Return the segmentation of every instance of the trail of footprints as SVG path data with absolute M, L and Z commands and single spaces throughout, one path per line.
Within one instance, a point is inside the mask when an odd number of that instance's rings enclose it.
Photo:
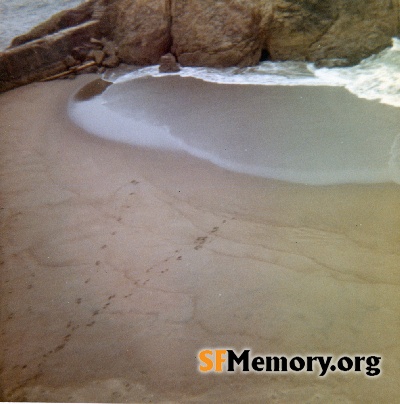
M 35 374 L 21 382 L 12 390 L 15 392 L 19 389 L 25 387 L 31 382 L 40 378 L 43 372 L 42 369 L 45 363 L 51 356 L 64 349 L 68 343 L 73 337 L 75 332 L 82 327 L 80 324 L 76 324 L 72 319 L 65 325 L 66 333 L 62 338 L 58 345 L 42 354 L 42 359 L 37 366 L 37 370 Z M 173 256 L 166 258 L 163 262 L 164 265 L 156 264 L 146 270 L 146 274 L 150 274 L 156 270 L 161 266 L 162 268 L 159 272 L 159 274 L 166 274 L 169 270 L 167 263 L 172 260 L 179 261 L 183 260 L 182 250 L 180 249 L 175 251 Z M 92 311 L 90 321 L 86 322 L 85 327 L 93 327 L 96 323 L 95 318 L 106 310 L 111 305 L 113 300 L 117 297 L 116 294 L 112 294 L 105 300 L 100 308 Z M 219 230 L 219 226 L 215 226 L 208 232 L 206 236 L 199 236 L 194 241 L 194 250 L 198 251 L 203 248 L 205 244 L 209 241 L 210 237 L 216 234 Z M 150 281 L 150 277 L 144 280 L 135 280 L 134 285 L 138 287 L 144 287 Z M 80 305 L 84 299 L 80 297 L 75 299 L 75 304 Z M 25 364 L 21 366 L 16 364 L 15 368 L 27 369 L 29 365 Z M 132 296 L 133 292 L 122 296 L 124 298 L 128 298 Z M 15 314 L 13 313 L 9 315 L 8 320 L 12 320 Z M 99 266 L 101 263 L 99 260 L 95 262 L 95 266 Z M 107 249 L 107 245 L 103 244 L 100 249 Z M 83 282 L 86 284 L 90 282 L 90 277 Z M 222 220 L 222 224 L 226 224 L 226 220 Z M 133 185 L 136 182 L 132 181 Z
M 67 344 L 71 339 L 74 335 L 75 331 L 77 331 L 81 326 L 80 324 L 76 324 L 71 319 L 66 325 L 66 335 L 63 336 L 62 339 L 58 345 L 42 354 L 42 360 L 36 365 L 37 369 L 33 376 L 31 376 L 18 383 L 18 385 L 9 392 L 9 395 L 12 396 L 20 389 L 24 388 L 31 382 L 36 381 L 40 378 L 43 373 L 42 369 L 46 362 L 51 356 L 64 349 Z M 97 309 L 92 312 L 92 318 L 100 314 L 105 310 L 111 305 L 113 299 L 116 298 L 116 293 L 109 296 L 100 309 Z M 20 369 L 24 370 L 28 368 L 28 363 L 23 365 L 15 365 L 14 369 L 20 368 Z M 96 323 L 95 319 L 85 324 L 86 327 L 92 327 Z M 75 304 L 80 305 L 82 302 L 82 298 L 78 298 L 75 300 Z M 90 279 L 84 282 L 87 283 Z M 16 396 L 15 398 L 20 398 Z
M 173 259 L 177 261 L 183 260 L 182 249 L 176 250 L 175 251 L 173 256 L 165 259 L 162 264 L 158 263 L 149 268 L 145 271 L 147 275 L 148 274 L 152 273 L 158 269 L 158 268 L 162 267 L 164 269 L 158 270 L 160 274 L 166 274 L 169 270 L 167 263 Z M 198 251 L 198 250 L 202 249 L 207 242 L 211 236 L 216 234 L 220 228 L 219 226 L 215 226 L 208 232 L 206 236 L 202 236 L 198 237 L 194 240 L 194 250 Z M 147 283 L 150 282 L 150 278 L 143 280 L 135 280 L 133 285 L 141 287 L 146 286 Z M 222 224 L 224 224 L 228 221 L 223 219 Z M 129 295 L 125 297 L 129 297 Z

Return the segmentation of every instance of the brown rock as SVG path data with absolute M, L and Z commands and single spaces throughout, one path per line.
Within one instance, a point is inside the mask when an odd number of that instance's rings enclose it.
M 107 16 L 107 23 L 114 27 L 110 35 L 110 39 L 112 39 L 118 47 L 118 54 L 121 60 L 126 63 L 142 65 L 156 64 L 159 60 L 161 56 L 169 51 L 171 44 L 170 26 L 171 22 L 170 15 L 170 0 L 117 0 L 108 7 L 105 12 Z
M 198 66 L 231 66 L 235 65 L 244 66 L 257 63 L 260 58 L 265 34 L 262 23 L 264 19 L 263 12 L 266 8 L 260 5 L 261 1 L 244 1 L 238 0 L 226 1 L 203 0 L 199 1 L 173 1 L 172 16 L 172 34 L 173 40 L 172 52 L 176 55 L 179 62 L 183 65 Z
M 169 73 L 178 72 L 180 71 L 180 67 L 177 63 L 175 56 L 170 53 L 169 53 L 165 55 L 164 55 L 160 58 L 159 67 L 159 71 L 162 73 Z
M 102 41 L 103 45 L 103 52 L 108 56 L 115 56 L 118 54 L 118 50 L 114 42 L 103 39 Z
M 381 50 L 391 44 L 391 38 L 400 32 L 399 21 L 400 5 L 399 1 L 389 0 L 270 0 L 265 1 L 255 0 L 245 1 L 235 0 L 227 1 L 201 0 L 194 2 L 175 0 L 172 7 L 172 23 L 173 51 L 182 65 L 229 66 L 236 65 L 243 66 L 258 63 L 262 52 L 273 60 L 289 60 L 324 61 L 323 64 L 340 65 L 353 64 L 368 56 Z M 337 62 L 327 62 L 334 58 Z
M 66 69 L 65 60 L 74 48 L 80 43 L 85 43 L 98 31 L 98 21 L 92 21 L 64 30 L 59 33 L 53 34 L 7 50 L 0 54 L 0 92 L 21 85 L 29 83 L 33 81 L 40 80 L 63 71 Z
M 105 53 L 101 50 L 92 50 L 88 53 L 87 58 L 87 59 L 91 59 L 95 61 L 97 65 L 100 65 L 102 62 L 105 56 Z
M 316 43 L 311 44 L 310 49 L 310 60 L 315 61 L 315 60 L 331 58 L 347 58 L 350 64 L 356 64 L 362 59 L 380 51 L 391 45 L 391 38 L 400 32 L 399 21 L 400 1 L 384 0 L 379 1 L 361 0 L 349 2 L 342 0 L 339 2 L 339 17 L 328 31 L 321 36 Z
M 103 61 L 102 64 L 104 67 L 111 68 L 116 67 L 118 66 L 120 62 L 119 58 L 115 55 L 111 55 L 113 56 L 106 57 Z
M 74 47 L 71 52 L 71 55 L 77 60 L 82 61 L 86 60 L 87 56 L 91 49 L 87 46 L 77 46 L 79 47 Z
M 295 60 L 322 61 L 327 65 L 335 65 L 335 62 L 328 62 L 329 59 L 336 59 L 339 65 L 358 63 L 361 59 L 378 52 L 391 44 L 391 38 L 400 32 L 398 16 L 400 7 L 400 2 L 391 0 L 329 0 L 324 1 L 310 0 L 275 0 L 271 21 L 267 28 L 268 32 L 264 46 L 268 51 L 272 60 Z
M 357 63 L 362 59 L 390 45 L 392 37 L 400 34 L 400 0 L 195 0 L 88 0 L 74 9 L 59 13 L 26 34 L 15 38 L 10 49 L 0 54 L 0 88 L 6 88 L 46 77 L 49 72 L 56 72 L 65 67 L 68 54 L 80 61 L 85 60 L 90 52 L 96 63 L 114 67 L 121 62 L 140 65 L 156 64 L 162 56 L 169 52 L 175 54 L 180 64 L 194 66 L 245 66 L 257 64 L 261 57 L 268 57 L 272 60 L 301 60 L 312 61 L 325 66 L 343 66 Z M 160 69 L 177 69 L 172 60 Z
M 27 33 L 14 38 L 11 44 L 11 48 L 25 43 L 57 32 L 63 29 L 73 27 L 88 21 L 92 18 L 97 1 L 98 0 L 89 0 L 77 6 L 76 8 L 68 10 L 64 10 L 52 16 L 51 18 L 35 27 Z
M 74 56 L 68 55 L 65 59 L 64 61 L 66 65 L 68 68 L 71 67 L 78 65 L 80 62 L 73 57 Z

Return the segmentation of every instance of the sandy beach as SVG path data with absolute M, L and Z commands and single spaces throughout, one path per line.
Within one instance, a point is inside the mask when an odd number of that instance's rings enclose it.
M 275 181 L 232 172 L 186 154 L 134 147 L 98 138 L 75 126 L 67 116 L 67 103 L 72 94 L 95 77 L 87 75 L 71 80 L 36 83 L 0 95 L 1 239 L 1 399 L 8 401 L 117 402 L 167 402 L 392 403 L 398 401 L 400 309 L 400 186 L 395 184 L 311 186 Z M 314 373 L 199 373 L 197 354 L 203 348 L 249 349 L 259 355 L 283 355 L 382 356 L 380 376 L 370 378 L 362 372 L 331 372 L 323 378 Z

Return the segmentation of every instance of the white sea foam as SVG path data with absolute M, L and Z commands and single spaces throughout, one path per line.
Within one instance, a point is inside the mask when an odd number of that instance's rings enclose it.
M 256 66 L 244 68 L 233 67 L 227 68 L 187 67 L 182 67 L 180 72 L 171 74 L 160 73 L 157 66 L 151 66 L 139 68 L 126 67 L 109 72 L 104 75 L 104 79 L 116 83 L 121 83 L 144 77 L 161 77 L 174 75 L 184 77 L 191 77 L 210 82 L 223 84 L 266 85 L 285 85 L 289 86 L 304 85 L 310 86 L 325 85 L 325 81 L 316 77 L 307 64 L 303 62 L 297 62 L 290 61 L 286 62 L 263 62 Z
M 383 103 L 394 106 L 400 107 L 400 40 L 394 37 L 392 47 L 385 50 L 364 60 L 359 64 L 355 66 L 346 68 L 327 68 L 317 69 L 310 66 L 316 77 L 323 81 L 332 85 L 343 86 L 351 92 L 361 98 L 372 100 L 378 100 Z
M 352 67 L 330 68 L 316 68 L 312 63 L 296 62 L 262 62 L 257 66 L 245 68 L 238 68 L 234 67 L 221 69 L 200 67 L 183 67 L 181 71 L 174 74 L 183 77 L 192 77 L 215 83 L 229 84 L 303 86 L 331 86 L 344 87 L 349 91 L 359 97 L 371 100 L 376 100 L 389 105 L 400 107 L 400 42 L 399 38 L 393 38 L 393 46 L 364 60 L 359 64 Z M 167 75 L 158 72 L 158 66 L 151 66 L 142 68 L 124 68 L 105 74 L 104 79 L 115 83 L 120 83 L 143 77 L 161 77 Z
M 104 79 L 113 83 L 101 94 L 88 101 L 72 102 L 70 112 L 74 120 L 88 131 L 107 138 L 139 146 L 181 150 L 230 170 L 283 180 L 312 184 L 394 182 L 400 183 L 400 110 L 392 107 L 400 107 L 400 41 L 394 38 L 392 47 L 363 61 L 357 66 L 344 68 L 318 69 L 313 65 L 299 62 L 264 62 L 255 67 L 218 69 L 185 67 L 177 74 L 160 74 L 157 66 L 139 68 L 125 67 L 114 70 L 104 75 Z M 343 87 L 359 98 L 376 101 L 362 101 L 349 94 L 325 91 L 322 97 L 310 90 L 317 86 Z M 172 79 L 175 76 L 200 79 L 204 88 L 191 88 L 189 81 Z M 253 98 L 255 93 L 242 97 L 250 85 L 259 85 L 258 95 Z M 224 86 L 210 86 L 207 82 L 225 84 Z M 309 90 L 296 90 L 296 86 L 309 87 Z M 169 79 L 153 80 L 142 80 L 150 77 Z M 263 86 L 274 86 L 263 93 Z M 231 84 L 246 85 L 240 88 Z

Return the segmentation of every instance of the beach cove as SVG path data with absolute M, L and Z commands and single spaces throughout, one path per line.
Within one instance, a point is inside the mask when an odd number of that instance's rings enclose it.
M 400 185 L 392 183 L 313 186 L 273 180 L 230 171 L 182 151 L 131 146 L 93 136 L 74 124 L 67 115 L 68 103 L 77 91 L 99 76 L 81 76 L 74 80 L 35 83 L 0 95 L 1 159 L 1 305 L 2 389 L 3 399 L 36 401 L 153 402 L 311 402 L 396 402 L 398 394 L 399 356 Z M 199 374 L 197 355 L 201 349 L 221 347 L 248 348 L 260 355 L 376 355 L 382 358 L 380 377 L 367 377 L 361 372 L 333 373 L 321 378 L 315 373 L 264 374 Z

